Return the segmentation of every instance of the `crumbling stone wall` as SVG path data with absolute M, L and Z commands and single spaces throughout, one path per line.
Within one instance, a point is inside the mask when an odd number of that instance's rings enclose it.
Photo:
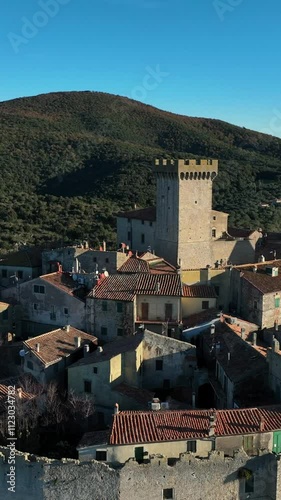
M 281 499 L 280 462 L 275 455 L 267 453 L 254 457 L 248 457 L 244 451 L 236 452 L 234 458 L 227 457 L 221 452 L 212 452 L 208 459 L 197 459 L 191 454 L 182 454 L 180 458 L 176 463 L 168 465 L 167 459 L 161 456 L 151 457 L 150 463 L 140 465 L 133 460 L 128 461 L 123 468 L 114 469 L 100 462 L 81 462 L 74 460 L 65 459 L 58 461 L 16 452 L 16 489 L 15 493 L 8 491 L 7 476 L 10 466 L 8 462 L 8 449 L 1 447 L 0 452 L 0 498 L 4 500 L 11 498 L 15 500 L 146 500 L 162 500 L 164 489 L 173 489 L 175 499 L 180 500 L 216 500 L 220 498 L 224 500 L 246 500 L 248 493 L 245 493 L 245 479 L 239 477 L 239 472 L 243 467 L 254 472 L 254 493 L 249 494 L 251 499 L 276 500 Z

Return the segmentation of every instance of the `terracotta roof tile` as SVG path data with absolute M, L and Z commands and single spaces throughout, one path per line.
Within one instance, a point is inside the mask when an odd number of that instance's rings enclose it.
M 264 427 L 264 433 L 281 429 L 281 405 L 268 407 L 242 409 L 222 410 L 187 410 L 133 411 L 121 412 L 114 417 L 109 440 L 109 444 L 116 445 L 183 440 L 195 438 L 203 439 L 209 437 L 210 421 L 210 417 L 215 416 L 215 436 L 239 435 L 259 433 L 262 420 Z
M 115 215 L 118 217 L 133 219 L 142 220 L 153 222 L 156 221 L 156 207 L 147 207 L 149 208 L 138 209 L 130 211 L 120 212 Z
M 130 351 L 135 350 L 144 338 L 144 333 L 138 333 L 131 336 L 126 337 L 122 337 L 115 340 L 107 343 L 103 346 L 102 351 L 97 350 L 92 353 L 85 358 L 80 359 L 80 360 L 73 364 L 72 364 L 70 368 L 82 365 L 84 365 L 104 362 L 109 360 L 113 357 L 119 354 Z
M 205 285 L 183 285 L 183 297 L 200 298 L 217 298 L 217 296 L 215 290 L 213 286 Z
M 132 399 L 144 407 L 145 410 L 148 406 L 148 402 L 151 401 L 154 396 L 155 393 L 145 389 L 133 387 L 128 385 L 125 383 L 121 383 L 114 387 L 114 391 L 115 391 L 127 397 Z
M 237 266 L 235 269 L 237 272 L 240 271 L 240 277 L 249 282 L 250 283 L 263 294 L 272 293 L 281 291 L 281 260 L 277 260 L 269 263 L 261 263 L 253 265 L 241 266 Z M 266 273 L 266 267 L 277 267 L 279 270 L 278 276 L 272 276 Z M 253 270 L 255 265 L 257 269 L 256 273 Z
M 142 258 L 133 256 L 126 261 L 118 270 L 118 272 L 123 273 L 142 273 L 159 274 L 176 273 L 176 268 L 161 258 L 153 256 L 155 258 L 146 260 Z
M 100 284 L 97 285 L 89 295 L 98 299 L 122 301 L 133 301 L 136 294 L 145 295 L 174 296 L 181 296 L 181 283 L 180 276 L 176 274 L 151 274 L 147 273 L 133 274 L 121 274 L 112 275 L 102 280 Z
M 9 390 L 8 389 L 9 386 L 14 386 L 16 390 L 17 396 L 18 398 L 20 389 L 21 391 L 21 399 L 24 401 L 32 400 L 37 396 L 29 390 L 26 389 L 26 387 L 34 387 L 39 386 L 38 382 L 31 376 L 27 375 L 23 375 L 19 377 L 14 377 L 0 380 L 0 413 L 7 410 L 7 398 Z
M 76 281 L 74 281 L 69 273 L 65 272 L 55 272 L 50 274 L 40 276 L 40 279 L 47 282 L 65 292 L 69 294 L 74 296 L 78 299 L 83 300 L 87 294 L 87 290 L 82 286 L 79 287 Z
M 93 347 L 97 342 L 97 338 L 73 327 L 70 327 L 69 331 L 60 328 L 25 341 L 23 345 L 26 349 L 32 350 L 33 354 L 45 365 L 51 364 L 65 357 L 67 357 L 80 349 L 85 344 L 89 344 Z M 76 349 L 74 337 L 81 337 L 81 347 Z M 40 345 L 39 352 L 36 352 L 36 344 Z

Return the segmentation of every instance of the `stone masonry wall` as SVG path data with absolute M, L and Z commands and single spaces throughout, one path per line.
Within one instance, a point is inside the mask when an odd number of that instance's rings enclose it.
M 167 464 L 167 459 L 160 456 L 152 457 L 150 464 L 139 465 L 133 460 L 127 462 L 123 468 L 114 469 L 104 464 L 95 461 L 82 463 L 75 460 L 64 459 L 60 461 L 51 460 L 22 453 L 16 452 L 16 492 L 8 492 L 7 475 L 10 466 L 7 461 L 8 449 L 1 447 L 0 452 L 0 498 L 4 500 L 11 498 L 15 500 L 83 500 L 163 500 L 163 490 L 172 488 L 174 492 L 174 498 L 178 500 L 202 500 L 206 498 L 210 500 L 247 500 L 245 498 L 269 500 L 281 499 L 280 462 L 273 454 L 266 454 L 255 457 L 249 457 L 242 451 L 236 453 L 234 458 L 224 457 L 223 452 L 211 452 L 209 459 L 197 459 L 190 454 L 183 454 L 173 466 Z M 254 473 L 254 493 L 245 493 L 245 479 L 239 479 L 238 472 L 243 466 Z

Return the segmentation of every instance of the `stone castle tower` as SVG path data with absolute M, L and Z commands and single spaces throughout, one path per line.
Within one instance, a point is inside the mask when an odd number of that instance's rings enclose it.
M 175 265 L 179 264 L 184 268 L 200 268 L 212 263 L 212 228 L 211 224 L 212 206 L 212 183 L 218 172 L 218 160 L 182 160 L 171 160 L 159 159 L 154 161 L 157 180 L 156 226 L 155 243 L 156 254 L 162 256 Z

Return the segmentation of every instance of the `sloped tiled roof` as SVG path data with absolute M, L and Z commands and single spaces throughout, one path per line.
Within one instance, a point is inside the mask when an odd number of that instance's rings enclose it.
M 138 209 L 130 211 L 120 212 L 115 215 L 118 217 L 133 219 L 142 220 L 153 222 L 156 221 L 156 207 L 147 207 L 149 208 Z
M 281 291 L 281 260 L 276 260 L 265 263 L 261 263 L 243 266 L 238 266 L 234 269 L 240 271 L 240 277 L 252 284 L 253 286 L 263 294 L 272 293 Z M 266 267 L 276 267 L 280 270 L 278 276 L 271 276 L 266 273 Z M 257 270 L 256 272 L 253 272 L 254 266 L 256 266 Z
M 163 274 L 170 273 L 176 273 L 176 268 L 167 262 L 163 259 L 158 257 L 147 259 L 143 259 L 143 257 L 137 257 L 133 256 L 127 260 L 118 270 L 119 273 L 143 273 L 158 274 L 165 273 Z
M 169 296 L 181 296 L 181 283 L 180 276 L 176 274 L 155 274 L 142 273 L 138 274 L 122 274 L 112 275 L 102 280 L 93 290 L 89 295 L 98 299 L 122 301 L 133 301 L 135 296 L 138 294 L 142 295 Z
M 117 339 L 107 343 L 103 346 L 102 351 L 97 350 L 73 364 L 72 364 L 70 368 L 78 366 L 107 361 L 113 357 L 119 354 L 130 351 L 135 350 L 144 338 L 144 333 L 138 333 L 131 336 L 125 337 L 121 337 Z
M 115 391 L 127 397 L 132 399 L 144 407 L 145 410 L 148 406 L 148 402 L 151 401 L 154 396 L 155 393 L 145 389 L 133 387 L 125 383 L 121 383 L 114 387 L 114 391 Z
M 233 228 L 228 228 L 228 233 L 229 235 L 234 237 L 235 238 L 250 238 L 250 237 L 256 230 L 245 229 Z
M 183 297 L 198 298 L 217 298 L 217 296 L 215 290 L 213 286 L 205 285 L 183 285 Z
M 11 386 L 15 387 L 15 391 L 18 398 L 20 389 L 21 391 L 21 399 L 24 401 L 28 401 L 34 399 L 36 395 L 29 391 L 31 390 L 26 390 L 26 386 L 30 385 L 30 387 L 34 387 L 38 386 L 38 382 L 32 377 L 28 375 L 23 375 L 19 377 L 14 377 L 0 380 L 0 413 L 7 412 L 7 399 L 9 392 L 9 387 Z
M 262 421 L 263 432 L 269 432 L 281 429 L 281 405 L 268 407 L 241 409 L 221 410 L 191 410 L 137 411 L 125 411 L 113 416 L 114 418 L 108 443 L 114 445 L 135 444 L 182 440 L 197 438 L 201 439 L 209 437 L 210 421 L 210 416 L 215 417 L 215 436 L 223 436 L 253 434 L 261 432 L 260 427 Z
M 82 331 L 70 326 L 69 331 L 61 328 L 38 336 L 28 340 L 23 343 L 24 347 L 32 351 L 35 356 L 45 365 L 51 364 L 65 357 L 67 357 L 80 349 L 85 344 L 97 344 L 97 338 Z M 74 337 L 81 337 L 81 347 L 76 349 Z M 40 344 L 39 352 L 36 352 L 36 344 Z

